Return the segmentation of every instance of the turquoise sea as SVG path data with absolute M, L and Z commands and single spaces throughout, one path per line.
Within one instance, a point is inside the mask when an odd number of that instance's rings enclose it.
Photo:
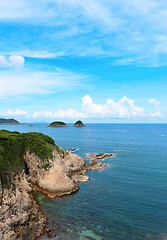
M 89 172 L 90 180 L 88 183 L 82 183 L 78 192 L 71 195 L 62 197 L 58 200 L 50 200 L 45 195 L 39 194 L 35 196 L 40 205 L 41 209 L 47 217 L 49 226 L 56 233 L 56 237 L 51 239 L 64 240 L 68 239 L 73 240 L 139 240 L 167 240 L 167 135 L 167 124 L 87 124 L 87 128 L 73 128 L 71 123 L 68 128 L 47 128 L 47 124 L 35 124 L 30 128 L 27 123 L 20 125 L 1 125 L 1 129 L 13 130 L 23 132 L 35 131 L 44 133 L 54 138 L 56 144 L 64 148 L 68 148 L 73 147 L 78 149 L 75 153 L 84 158 L 87 153 L 96 153 L 112 152 L 116 154 L 114 158 L 103 160 L 110 165 L 102 171 Z M 49 239 L 45 235 L 39 239 Z

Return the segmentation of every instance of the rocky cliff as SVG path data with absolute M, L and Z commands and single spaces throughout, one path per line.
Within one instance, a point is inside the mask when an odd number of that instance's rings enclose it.
M 52 198 L 66 194 L 69 194 L 79 189 L 79 185 L 74 182 L 71 177 L 73 175 L 81 172 L 85 167 L 85 160 L 78 156 L 69 152 L 68 150 L 64 150 L 55 144 L 53 139 L 45 135 L 38 133 L 29 133 L 21 134 L 17 132 L 11 132 L 2 130 L 0 133 L 0 240 L 13 240 L 18 238 L 21 239 L 31 240 L 35 239 L 42 234 L 45 227 L 45 217 L 39 209 L 33 197 L 33 189 L 37 188 Z
M 38 205 L 36 203 L 33 198 L 32 193 L 32 189 L 29 184 L 26 176 L 24 173 L 16 176 L 15 184 L 14 188 L 12 185 L 9 189 L 3 189 L 1 184 L 0 192 L 1 196 L 0 203 L 0 240 L 14 240 L 18 238 L 21 239 L 31 240 L 35 239 L 40 236 L 43 232 L 45 226 L 46 218 L 39 209 Z
M 54 140 L 50 137 L 41 133 L 32 132 L 28 133 L 11 132 L 6 130 L 1 130 L 0 133 L 0 239 L 3 240 L 26 240 L 34 240 L 43 234 L 47 220 L 40 210 L 33 197 L 33 191 L 39 190 L 48 195 L 48 197 L 53 198 L 77 191 L 79 188 L 78 182 L 85 182 L 89 180 L 89 176 L 83 176 L 87 170 L 101 170 L 106 164 L 98 162 L 98 159 L 102 159 L 108 157 L 113 157 L 113 154 L 98 154 L 86 155 L 93 160 L 85 166 L 85 160 L 77 155 L 71 153 L 70 150 L 63 149 L 55 144 Z

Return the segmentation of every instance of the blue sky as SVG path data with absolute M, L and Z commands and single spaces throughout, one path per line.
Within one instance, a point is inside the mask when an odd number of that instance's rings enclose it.
M 115 123 L 130 122 L 140 122 L 167 123 L 167 99 L 166 95 L 167 87 L 167 2 L 163 0 L 142 0 L 138 1 L 130 0 L 117 1 L 113 0 L 67 0 L 34 0 L 7 0 L 0 3 L 0 117 L 13 117 L 23 122 L 63 120 L 67 122 L 73 122 L 80 119 L 86 122 L 111 122 Z

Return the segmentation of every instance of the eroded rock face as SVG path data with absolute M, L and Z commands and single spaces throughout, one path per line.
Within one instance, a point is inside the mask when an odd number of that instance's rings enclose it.
M 38 207 L 31 194 L 32 189 L 29 183 L 28 183 L 26 175 L 23 173 L 16 177 L 15 186 L 14 189 L 12 185 L 10 189 L 2 189 L 2 185 L 0 188 L 1 199 L 0 208 L 0 240 L 13 240 L 18 238 L 16 237 L 20 237 L 20 239 L 32 240 L 36 238 L 41 235 L 44 228 L 46 219 L 40 211 Z M 31 230 L 31 235 L 30 233 Z
M 29 169 L 29 173 L 30 177 L 32 183 L 35 184 L 45 192 L 49 197 L 53 198 L 57 196 L 61 196 L 65 194 L 69 194 L 79 189 L 79 185 L 75 184 L 71 177 L 74 173 L 78 173 L 82 171 L 84 168 L 85 164 L 85 160 L 78 156 L 69 152 L 68 150 L 64 150 L 59 147 L 60 148 L 54 150 L 53 153 L 53 159 L 49 159 L 49 167 L 46 171 L 45 169 L 41 167 L 41 160 L 36 156 L 27 152 L 25 156 L 25 161 Z

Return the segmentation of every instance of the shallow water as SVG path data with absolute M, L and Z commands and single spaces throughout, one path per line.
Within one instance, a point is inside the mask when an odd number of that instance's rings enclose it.
M 51 200 L 41 194 L 36 194 L 36 199 L 40 203 L 41 209 L 48 218 L 49 227 L 56 233 L 56 237 L 52 239 L 61 240 L 69 239 L 76 240 L 88 239 L 105 240 L 143 240 L 148 239 L 159 240 L 163 240 L 167 239 L 167 136 L 167 125 L 163 124 L 87 124 L 87 128 L 73 128 L 70 123 L 68 128 L 47 128 L 45 124 L 34 124 L 34 127 L 29 127 L 28 124 L 18 125 L 1 126 L 2 129 L 14 130 L 22 132 L 36 131 L 47 134 L 54 138 L 57 144 L 64 148 L 74 147 L 80 150 L 74 152 L 84 158 L 86 153 L 96 153 L 111 152 L 116 153 L 116 157 L 104 160 L 110 166 L 101 171 L 89 172 L 90 182 L 80 184 L 80 190 L 72 195 L 63 197 L 58 200 Z M 47 237 L 43 237 L 40 239 L 47 239 Z

